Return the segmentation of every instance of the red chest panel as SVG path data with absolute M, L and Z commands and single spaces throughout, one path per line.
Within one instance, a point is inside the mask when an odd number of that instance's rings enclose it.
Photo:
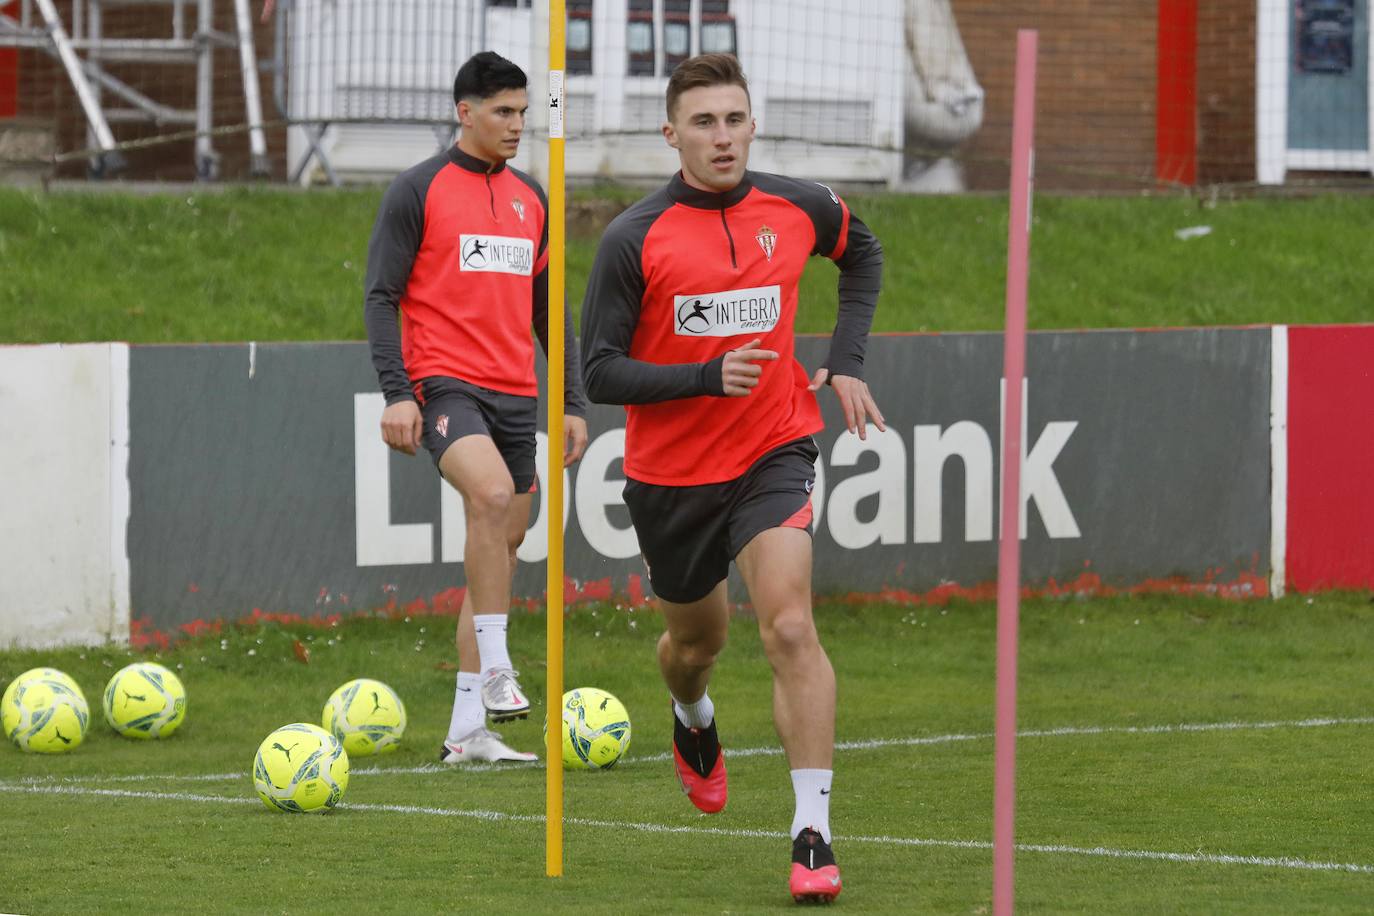
M 777 351 L 779 360 L 764 363 L 760 383 L 747 398 L 692 398 L 630 407 L 627 428 L 626 475 L 643 482 L 685 486 L 737 478 L 762 452 L 822 428 L 815 395 L 806 390 L 809 378 L 792 353 L 798 288 L 804 265 L 816 245 L 815 230 L 808 215 L 789 201 L 754 189 L 739 203 L 723 210 L 674 205 L 664 212 L 646 234 L 641 258 L 645 289 L 629 355 L 634 359 L 662 364 L 706 362 L 759 338 L 761 348 Z M 698 467 L 700 454 L 712 456 L 708 466 Z
M 495 390 L 529 396 L 537 394 L 531 331 L 533 278 L 545 267 L 546 253 L 540 250 L 546 213 L 536 193 L 508 169 L 486 176 L 450 164 L 441 169 L 429 186 L 425 200 L 423 236 L 401 301 L 404 361 L 411 380 L 437 375 L 453 376 Z

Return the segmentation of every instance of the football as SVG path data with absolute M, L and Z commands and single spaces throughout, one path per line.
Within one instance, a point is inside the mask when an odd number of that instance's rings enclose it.
M 254 786 L 262 802 L 272 810 L 296 813 L 323 812 L 332 809 L 342 797 L 348 785 L 349 758 L 341 743 L 332 734 L 317 726 L 306 723 L 294 723 L 276 729 L 263 740 L 253 761 Z
M 139 662 L 124 667 L 109 680 L 103 696 L 103 708 L 106 721 L 118 734 L 137 739 L 166 738 L 181 725 L 186 713 L 186 691 L 177 675 L 162 665 L 149 662 Z
M 613 695 L 600 689 L 583 687 L 571 690 L 564 694 L 562 710 L 562 753 L 565 769 L 607 769 L 613 767 L 622 757 L 629 747 L 631 739 L 631 723 L 625 706 Z
M 359 677 L 339 687 L 329 698 L 324 707 L 322 721 L 323 727 L 341 741 L 348 754 L 352 757 L 386 753 L 396 750 L 406 728 L 407 719 L 404 705 L 395 692 L 383 682 Z
M 75 681 L 63 672 L 50 668 L 37 668 L 22 673 L 10 683 L 0 700 L 0 725 L 6 736 L 23 751 L 41 753 L 63 753 L 74 749 L 82 743 L 89 722 L 89 709 L 83 693 Z

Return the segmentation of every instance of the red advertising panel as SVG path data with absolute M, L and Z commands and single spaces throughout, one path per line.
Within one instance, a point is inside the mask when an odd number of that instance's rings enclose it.
M 19 53 L 17 49 L 0 49 L 0 118 L 14 117 L 18 112 L 18 77 Z M 19 3 L 0 0 L 0 13 L 17 18 Z
M 1300 592 L 1329 588 L 1374 588 L 1374 325 L 1295 327 L 1289 329 L 1289 369 L 1287 577 L 1289 585 Z

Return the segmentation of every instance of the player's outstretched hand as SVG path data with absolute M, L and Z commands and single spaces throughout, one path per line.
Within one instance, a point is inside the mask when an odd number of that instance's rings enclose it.
M 830 387 L 834 390 L 840 402 L 849 432 L 858 434 L 860 438 L 866 440 L 867 425 L 870 419 L 880 431 L 886 431 L 884 419 L 874 400 L 866 383 L 860 379 L 841 375 L 837 375 L 829 378 Z M 829 374 L 827 369 L 823 368 L 817 370 L 808 389 L 814 392 L 825 384 Z
M 564 461 L 564 467 L 568 467 L 581 458 L 588 444 L 588 432 L 586 422 L 584 418 L 572 415 L 564 415 L 564 436 L 565 440 Z
M 759 362 L 774 361 L 778 359 L 777 351 L 758 348 L 762 341 L 760 337 L 755 339 L 741 347 L 726 353 L 722 365 L 722 375 L 724 395 L 732 397 L 741 397 L 748 396 L 759 382 L 763 369 Z
M 275 0 L 265 0 L 261 15 L 260 22 L 265 24 L 271 21 L 271 18 L 274 10 Z
M 384 410 L 381 421 L 381 431 L 383 439 L 389 447 L 413 456 L 421 443 L 423 425 L 423 418 L 418 404 L 411 400 L 402 400 L 387 406 Z

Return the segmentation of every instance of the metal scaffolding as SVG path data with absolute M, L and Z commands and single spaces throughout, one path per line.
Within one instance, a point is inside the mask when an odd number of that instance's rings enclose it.
M 202 180 L 214 180 L 219 175 L 219 156 L 212 143 L 214 55 L 216 48 L 237 51 L 247 113 L 252 175 L 265 177 L 269 172 L 249 0 L 234 0 L 235 30 L 232 35 L 214 29 L 214 0 L 72 0 L 70 26 L 63 20 L 54 0 L 22 0 L 18 18 L 0 13 L 0 47 L 40 49 L 61 63 L 78 99 L 87 124 L 88 148 L 97 151 L 88 162 L 91 176 L 106 177 L 122 171 L 127 164 L 110 125 L 122 123 L 150 123 L 154 125 L 194 125 L 196 136 L 194 148 L 196 176 Z M 134 88 L 111 72 L 108 66 L 141 63 L 195 67 L 195 108 L 183 109 L 167 105 Z M 106 14 L 115 8 L 164 7 L 171 19 L 171 37 L 147 38 L 107 37 L 104 30 Z M 194 14 L 194 29 L 188 31 L 188 13 Z
M 456 67 L 465 57 L 485 47 L 487 0 L 279 0 L 276 9 L 277 22 L 273 90 L 275 103 L 293 129 L 300 131 L 300 156 L 289 151 L 296 144 L 289 140 L 288 180 L 293 183 L 310 182 L 309 167 L 315 160 L 331 185 L 341 184 L 330 156 L 329 133 L 343 125 L 413 125 L 430 127 L 439 150 L 453 144 L 457 128 L 450 88 Z

